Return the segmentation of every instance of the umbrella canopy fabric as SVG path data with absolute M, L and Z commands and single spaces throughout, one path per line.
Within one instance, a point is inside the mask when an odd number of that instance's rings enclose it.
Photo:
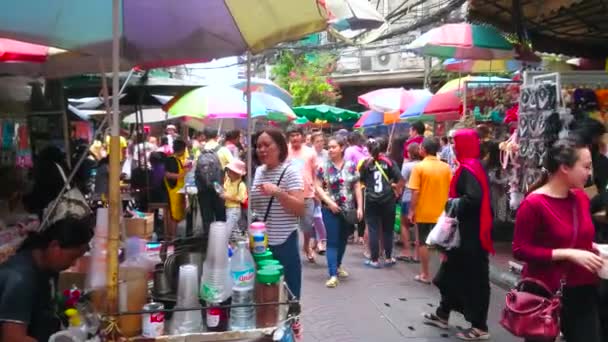
M 142 112 L 143 122 L 139 122 L 144 124 L 151 123 L 164 122 L 175 117 L 168 117 L 168 114 L 160 108 L 149 108 L 147 109 L 143 109 Z M 128 115 L 124 118 L 122 122 L 126 124 L 135 124 L 137 120 L 136 116 L 139 113 L 133 113 Z
M 37 63 L 46 61 L 49 56 L 50 55 L 58 53 L 65 52 L 64 50 L 52 48 L 47 46 L 40 45 L 9 39 L 0 38 L 0 62 L 33 62 Z
M 275 83 L 270 80 L 258 78 L 251 78 L 251 91 L 256 92 L 265 93 L 271 95 L 280 99 L 286 104 L 291 107 L 293 104 L 293 98 L 291 94 L 286 90 L 282 88 Z M 239 81 L 231 85 L 239 90 L 246 91 L 247 89 L 247 80 L 239 80 Z
M 298 39 L 308 34 L 324 30 L 327 26 L 326 9 L 315 0 L 273 0 L 259 1 L 225 0 L 183 0 L 178 3 L 171 1 L 141 1 L 121 0 L 121 57 L 134 65 L 157 64 L 162 61 L 172 64 L 183 64 L 193 60 L 210 59 L 234 55 L 240 55 L 246 51 L 257 53 L 280 42 Z M 0 6 L 0 36 L 47 46 L 53 46 L 72 51 L 83 52 L 91 55 L 109 57 L 111 52 L 112 32 L 112 1 L 104 0 L 72 1 L 46 1 L 42 11 L 38 0 L 22 0 L 18 1 L 4 1 Z
M 384 113 L 371 110 L 364 112 L 359 120 L 355 123 L 354 128 L 368 127 L 378 125 L 383 123 L 384 119 Z
M 414 105 L 420 101 L 424 101 L 425 99 L 429 99 L 433 94 L 429 90 L 425 89 L 412 89 L 404 92 L 401 98 L 400 104 L 399 111 L 406 111 L 410 107 Z
M 485 87 L 490 86 L 498 82 L 512 81 L 510 79 L 497 77 L 479 76 L 472 76 L 468 76 L 451 80 L 447 82 L 436 92 L 437 94 L 456 91 L 463 91 L 466 84 L 468 88 Z M 474 83 L 465 83 L 467 82 L 476 82 Z
M 429 102 L 433 96 L 433 94 L 429 92 L 428 95 L 422 96 L 418 98 L 418 100 L 406 107 L 405 112 L 401 113 L 400 118 L 403 119 L 411 117 L 415 117 L 420 115 L 424 113 L 424 110 Z
M 385 20 L 381 14 L 366 0 L 321 0 L 324 1 L 330 17 L 330 23 L 333 29 L 338 31 L 349 30 L 368 30 L 377 28 L 381 26 L 385 23 Z
M 247 101 L 246 94 L 242 91 L 229 86 L 209 86 L 195 89 L 181 96 L 175 97 L 162 107 L 171 115 L 178 115 L 202 118 L 217 119 L 227 119 L 231 118 L 240 119 L 247 119 Z M 288 121 L 295 118 L 295 114 L 284 102 L 277 98 L 267 94 L 261 93 L 252 93 L 251 112 L 253 118 L 266 118 L 277 121 Z
M 313 122 L 318 120 L 330 122 L 338 122 L 358 120 L 362 114 L 356 112 L 341 108 L 322 104 L 320 105 L 312 105 L 296 107 L 292 108 L 297 116 L 302 116 Z
M 446 24 L 430 30 L 422 35 L 406 46 L 406 48 L 422 55 L 443 58 L 480 59 L 488 60 L 497 59 L 506 59 L 514 57 L 513 45 L 506 40 L 499 31 L 491 27 L 466 23 L 458 23 L 456 24 Z
M 519 70 L 524 66 L 524 62 L 517 60 L 510 59 L 508 60 L 482 60 L 460 59 L 451 58 L 443 61 L 443 66 L 446 71 L 468 73 L 496 73 L 513 72 Z
M 405 88 L 382 88 L 384 89 L 379 89 L 363 94 L 358 97 L 358 103 L 364 106 L 369 109 L 379 112 L 392 111 L 398 110 L 400 108 L 401 98 Z

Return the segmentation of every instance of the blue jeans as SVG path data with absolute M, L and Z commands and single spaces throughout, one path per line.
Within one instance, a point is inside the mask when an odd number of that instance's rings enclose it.
M 284 268 L 284 278 L 287 285 L 296 298 L 300 298 L 302 279 L 302 267 L 300 259 L 298 237 L 298 233 L 297 230 L 292 232 L 285 242 L 279 245 L 269 246 L 270 249 L 273 253 L 274 259 L 278 260 Z
M 366 204 L 365 221 L 367 223 L 369 236 L 369 244 L 371 255 L 371 260 L 377 262 L 379 258 L 379 249 L 380 235 L 382 238 L 386 260 L 390 259 L 392 256 L 394 233 L 393 233 L 395 221 L 395 207 L 396 205 L 394 201 L 389 202 L 381 205 L 371 204 Z
M 341 215 L 337 215 L 333 213 L 327 208 L 323 207 L 322 210 L 323 220 L 327 234 L 327 242 L 326 253 L 329 275 L 330 277 L 337 276 L 337 269 L 341 266 L 346 247 L 349 234 L 349 226 Z

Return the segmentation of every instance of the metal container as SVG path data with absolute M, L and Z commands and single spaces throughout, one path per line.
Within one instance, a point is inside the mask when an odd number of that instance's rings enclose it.
M 154 294 L 159 295 L 164 295 L 168 294 L 172 292 L 172 288 L 165 274 L 164 264 L 159 264 L 155 266 L 155 270 L 153 275 L 154 285 L 153 290 L 154 288 Z
M 164 310 L 164 305 L 161 303 L 151 302 L 143 306 L 143 311 L 158 311 L 143 314 L 142 321 L 142 336 L 149 338 L 155 338 L 164 335 L 164 330 L 165 321 L 164 312 L 157 310 Z

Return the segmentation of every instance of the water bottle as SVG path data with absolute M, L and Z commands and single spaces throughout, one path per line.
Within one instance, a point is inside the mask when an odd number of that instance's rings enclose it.
M 214 189 L 218 195 L 221 195 L 224 191 L 224 189 L 222 185 L 218 182 L 213 182 Z
M 232 305 L 245 305 L 254 303 L 255 268 L 255 264 L 252 256 L 248 249 L 245 241 L 239 241 L 237 245 L 237 249 L 230 262 L 230 272 L 233 280 L 232 297 Z M 235 307 L 231 308 L 230 317 L 230 330 L 234 331 L 241 330 L 256 329 L 255 314 L 255 308 L 252 306 L 244 306 L 242 307 Z

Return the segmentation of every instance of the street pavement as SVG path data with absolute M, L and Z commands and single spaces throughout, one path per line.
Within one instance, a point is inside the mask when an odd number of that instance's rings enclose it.
M 324 286 L 327 276 L 326 261 L 324 256 L 317 256 L 316 264 L 310 264 L 303 258 L 302 319 L 304 342 L 365 342 L 426 341 L 430 342 L 459 341 L 455 336 L 459 328 L 465 328 L 469 326 L 461 315 L 453 314 L 450 320 L 450 330 L 442 330 L 422 324 L 422 312 L 434 312 L 439 300 L 439 293 L 436 287 L 418 283 L 413 280 L 418 271 L 418 265 L 400 262 L 395 267 L 382 269 L 373 269 L 363 265 L 363 246 L 348 244 L 344 265 L 351 275 L 348 279 L 342 281 L 336 289 L 329 289 Z M 493 285 L 489 318 L 489 323 L 492 340 L 501 342 L 522 341 L 509 335 L 498 323 L 504 299 L 505 291 Z M 437 256 L 433 256 L 434 261 L 432 271 L 436 272 L 438 264 Z

